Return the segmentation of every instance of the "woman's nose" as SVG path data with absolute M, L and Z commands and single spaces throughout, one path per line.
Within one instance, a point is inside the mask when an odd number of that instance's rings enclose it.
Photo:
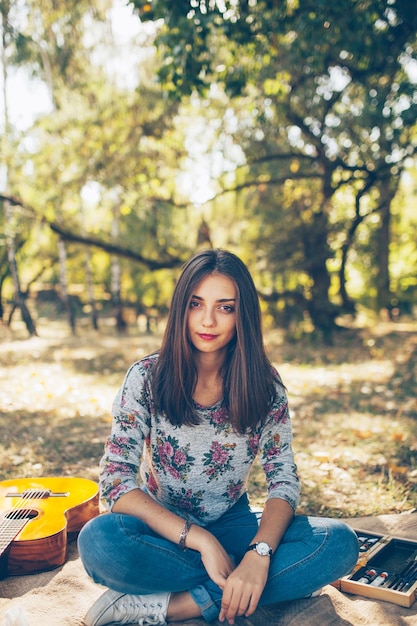
M 213 326 L 214 320 L 214 316 L 212 312 L 208 309 L 205 309 L 204 313 L 203 320 L 202 319 L 203 326 L 208 327 Z

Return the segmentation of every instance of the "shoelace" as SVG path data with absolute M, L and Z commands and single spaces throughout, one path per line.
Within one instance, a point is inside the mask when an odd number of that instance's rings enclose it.
M 139 603 L 130 602 L 126 602 L 121 605 L 131 617 L 131 610 L 134 609 L 143 614 L 138 620 L 138 626 L 162 626 L 166 624 L 164 615 L 163 614 L 163 605 L 159 602 L 155 604 L 150 602 L 150 604 L 138 602 Z

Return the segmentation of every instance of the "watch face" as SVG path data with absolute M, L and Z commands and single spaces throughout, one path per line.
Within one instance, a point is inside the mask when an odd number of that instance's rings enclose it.
M 264 542 L 259 542 L 256 547 L 256 551 L 262 556 L 266 556 L 269 555 L 270 551 L 270 548 L 268 544 Z

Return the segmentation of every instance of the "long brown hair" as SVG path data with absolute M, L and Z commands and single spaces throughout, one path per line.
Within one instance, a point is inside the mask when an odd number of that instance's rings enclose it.
M 220 249 L 199 251 L 183 267 L 175 288 L 158 361 L 153 372 L 152 381 L 153 393 L 157 409 L 165 414 L 173 425 L 197 425 L 199 420 L 193 400 L 193 394 L 198 380 L 192 344 L 188 336 L 187 319 L 191 299 L 197 287 L 204 278 L 214 273 L 223 275 L 234 281 L 237 290 L 236 307 L 236 337 L 230 342 L 222 372 L 223 382 L 223 403 L 228 412 L 229 420 L 234 430 L 242 434 L 253 428 L 265 418 L 271 404 L 275 391 L 272 367 L 264 349 L 259 301 L 253 280 L 245 264 L 233 253 Z

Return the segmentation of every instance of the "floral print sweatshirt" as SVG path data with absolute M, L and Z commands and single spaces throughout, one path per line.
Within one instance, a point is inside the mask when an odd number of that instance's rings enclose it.
M 228 422 L 227 412 L 220 402 L 210 407 L 195 405 L 202 422 L 196 426 L 173 426 L 163 415 L 156 412 L 151 387 L 151 372 L 158 355 L 151 355 L 131 365 L 113 404 L 113 420 L 111 434 L 107 439 L 100 467 L 100 490 L 103 503 L 109 510 L 120 496 L 139 486 L 166 508 L 202 526 L 215 521 L 233 505 L 246 491 L 248 474 L 258 452 L 266 478 L 268 493 L 267 498 L 283 498 L 296 510 L 299 497 L 299 485 L 292 447 L 292 432 L 286 394 L 276 371 L 276 395 L 266 420 L 251 432 L 243 435 L 235 433 Z

